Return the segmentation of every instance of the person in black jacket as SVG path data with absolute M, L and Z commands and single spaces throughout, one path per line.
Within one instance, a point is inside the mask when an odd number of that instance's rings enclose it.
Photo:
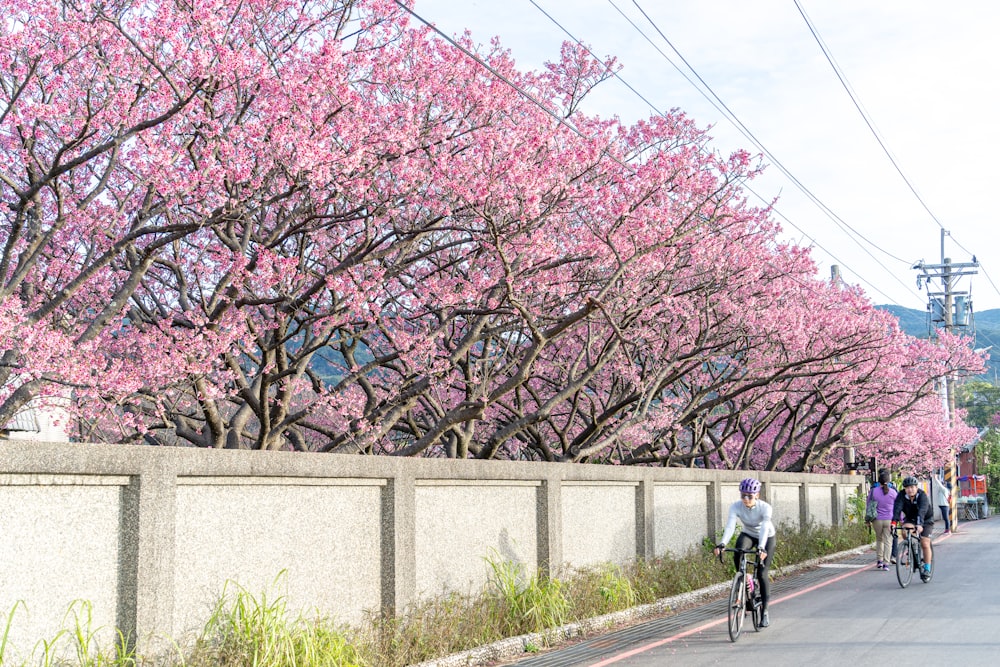
M 918 480 L 912 475 L 903 480 L 904 493 L 899 494 L 896 498 L 893 509 L 893 526 L 898 521 L 914 526 L 920 539 L 923 557 L 923 571 L 921 575 L 923 579 L 930 573 L 932 557 L 931 544 L 934 522 L 933 508 L 929 498 L 925 492 L 918 487 Z

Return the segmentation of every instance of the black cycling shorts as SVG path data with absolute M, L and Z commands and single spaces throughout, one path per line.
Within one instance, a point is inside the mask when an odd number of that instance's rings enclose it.
M 918 537 L 923 537 L 930 538 L 933 532 L 934 522 L 926 522 L 922 524 L 922 531 L 918 536 L 914 530 L 914 535 Z M 906 522 L 900 523 L 912 523 L 914 522 Z M 915 523 L 912 525 L 916 525 Z

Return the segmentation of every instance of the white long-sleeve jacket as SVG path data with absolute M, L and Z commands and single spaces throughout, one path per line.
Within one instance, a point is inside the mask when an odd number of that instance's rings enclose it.
M 772 506 L 766 502 L 758 499 L 752 508 L 747 508 L 742 501 L 736 501 L 730 506 L 728 519 L 721 542 L 723 544 L 727 544 L 735 531 L 737 520 L 742 526 L 742 531 L 757 539 L 762 545 L 770 537 L 775 535 L 776 531 L 772 521 Z

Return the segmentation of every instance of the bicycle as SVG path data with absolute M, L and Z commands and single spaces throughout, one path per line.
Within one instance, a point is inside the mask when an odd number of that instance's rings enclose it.
M 919 571 L 922 580 L 925 584 L 931 580 L 933 573 L 933 556 L 930 572 L 924 573 L 922 569 L 923 563 L 923 556 L 919 538 L 913 524 L 907 523 L 892 526 L 892 534 L 894 539 L 898 537 L 898 532 L 902 531 L 903 535 L 898 541 L 896 557 L 896 568 L 897 580 L 902 588 L 906 588 L 912 579 L 913 572 Z
M 745 615 L 749 611 L 755 631 L 760 631 L 762 601 L 760 596 L 759 583 L 757 574 L 760 565 L 759 556 L 759 548 L 747 550 L 728 548 L 719 553 L 719 559 L 722 563 L 722 553 L 727 552 L 739 554 L 737 571 L 734 575 L 730 591 L 728 607 L 727 611 L 729 636 L 732 642 L 736 642 L 739 638 L 742 631 Z M 750 570 L 748 577 L 748 565 Z

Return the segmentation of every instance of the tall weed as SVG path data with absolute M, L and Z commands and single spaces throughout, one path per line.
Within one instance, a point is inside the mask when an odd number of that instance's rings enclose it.
M 537 571 L 528 576 L 520 563 L 487 559 L 492 571 L 491 585 L 486 595 L 489 602 L 487 606 L 495 615 L 494 619 L 497 626 L 512 635 L 539 632 L 562 625 L 570 618 L 571 608 L 563 589 L 564 585 L 560 580 L 548 577 Z
M 310 619 L 300 614 L 292 618 L 287 608 L 287 598 L 281 595 L 270 600 L 266 591 L 258 597 L 233 582 L 228 582 L 188 661 L 192 667 L 226 666 L 237 667 L 331 667 L 362 665 L 358 653 L 346 633 L 321 619 Z M 229 587 L 235 588 L 235 594 L 230 594 Z

